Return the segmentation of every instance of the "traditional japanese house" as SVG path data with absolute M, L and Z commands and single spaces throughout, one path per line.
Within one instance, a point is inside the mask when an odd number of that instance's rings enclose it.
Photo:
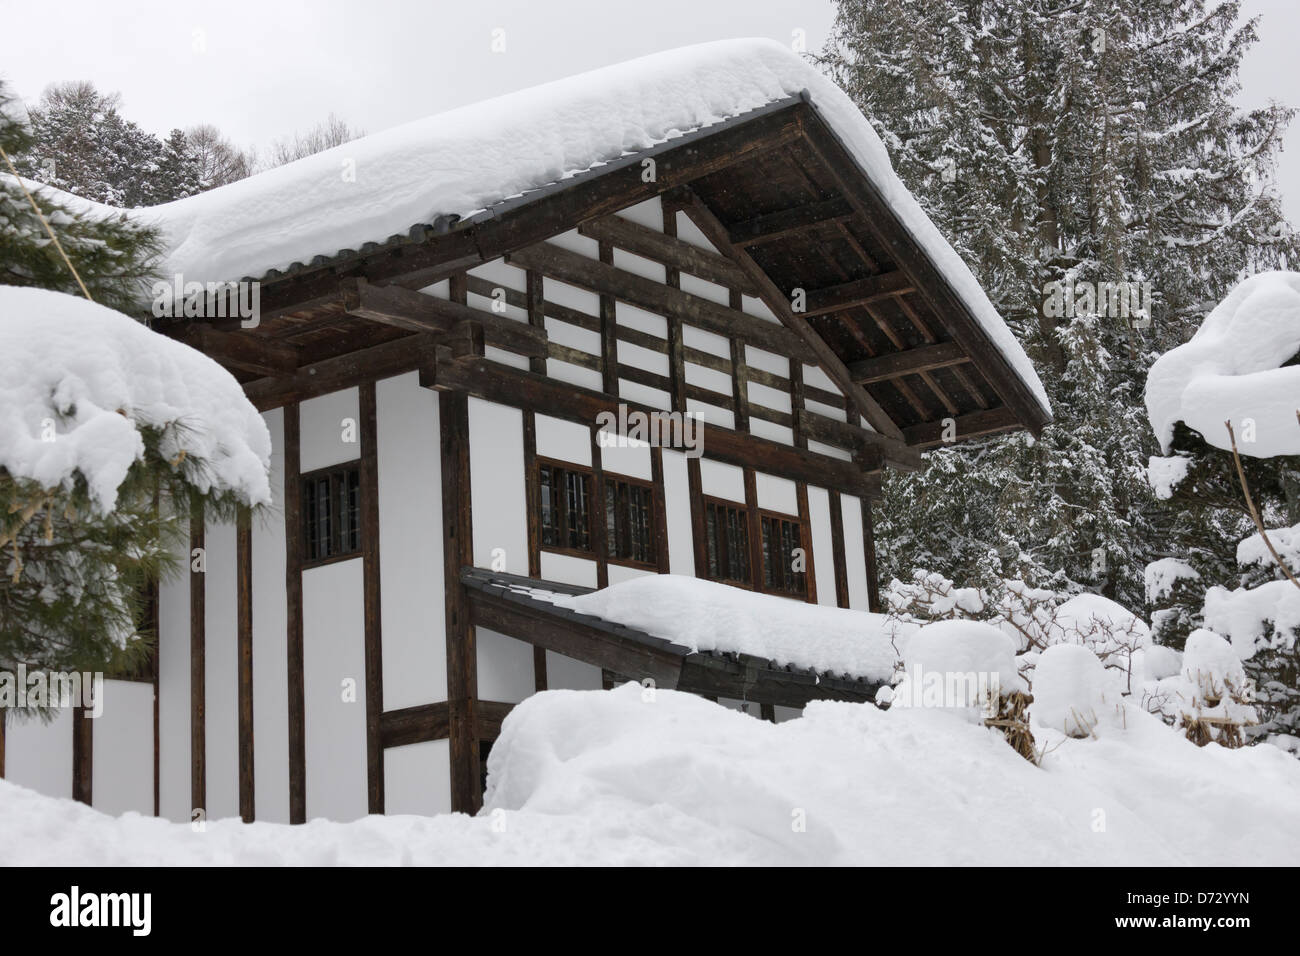
M 8 778 L 110 810 L 295 822 L 387 812 L 474 811 L 481 800 L 483 759 L 511 706 L 543 688 L 594 688 L 630 678 L 755 706 L 756 716 L 785 717 L 814 697 L 871 700 L 878 680 L 792 668 L 752 656 L 696 653 L 670 639 L 558 608 L 550 598 L 652 574 L 695 575 L 797 601 L 878 610 L 871 509 L 885 468 L 919 469 L 925 447 L 1012 429 L 1040 430 L 1051 415 L 1032 366 L 973 278 L 894 175 L 878 139 L 845 95 L 776 43 L 738 41 L 667 53 L 433 117 L 154 211 L 171 244 L 166 268 L 185 281 L 255 280 L 260 304 L 256 316 L 154 318 L 153 327 L 197 347 L 229 369 L 261 410 L 273 440 L 273 509 L 231 525 L 193 521 L 191 571 L 158 592 L 155 669 L 138 680 L 108 680 L 102 717 L 10 725 L 5 768 Z M 668 412 L 676 431 L 651 444 L 619 440 Z

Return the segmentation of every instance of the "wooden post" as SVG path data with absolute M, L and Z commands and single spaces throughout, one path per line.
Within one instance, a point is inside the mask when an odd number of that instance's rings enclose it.
M 860 499 L 861 505 L 869 610 L 876 613 L 883 613 L 879 594 L 878 574 L 872 515 L 872 502 L 870 498 L 864 497 Z
M 655 544 L 658 573 L 665 574 L 670 572 L 670 560 L 668 546 L 666 515 L 666 501 L 663 466 L 663 448 L 657 444 L 651 451 L 651 457 L 654 516 L 654 527 L 653 532 Z
M 202 811 L 205 818 L 207 807 L 206 795 L 205 664 L 206 564 L 204 512 L 199 504 L 192 510 L 190 520 L 190 680 L 191 702 L 190 726 L 191 790 L 191 813 Z
M 814 552 L 811 539 L 811 530 L 810 513 L 806 482 L 796 482 L 797 503 L 800 525 L 800 541 L 805 553 L 805 573 L 806 599 L 808 603 L 817 603 Z
M 93 758 L 93 719 L 86 716 L 84 708 L 79 705 L 72 708 L 73 760 L 72 799 L 92 806 Z
M 695 571 L 695 578 L 708 578 L 708 556 L 706 538 L 706 523 L 705 506 L 703 498 L 701 462 L 700 457 L 689 457 L 687 461 L 689 494 Z
M 240 815 L 243 822 L 250 823 L 255 819 L 253 690 L 252 536 L 251 519 L 248 509 L 241 508 L 237 518 L 236 535 L 237 601 L 237 659 L 238 786 Z
M 536 458 L 536 425 L 534 412 L 524 408 L 522 412 L 526 510 L 528 575 L 535 579 L 541 577 L 540 522 L 540 489 Z M 536 692 L 547 690 L 547 665 L 545 648 L 533 645 L 533 662 Z
M 361 514 L 361 541 L 363 565 L 364 637 L 367 743 L 368 809 L 371 814 L 383 814 L 385 805 L 384 756 L 381 734 L 383 702 L 380 551 L 376 385 L 372 382 L 359 387 L 361 460 L 360 476 Z
M 476 642 L 465 588 L 460 581 L 461 568 L 472 564 L 472 516 L 470 492 L 468 400 L 464 392 L 440 392 L 440 412 L 444 577 L 446 600 L 445 618 L 449 715 L 449 739 L 452 810 L 473 814 L 481 807 L 480 772 L 475 707 L 477 694 L 476 677 Z
M 300 409 L 296 402 L 284 407 L 284 509 L 286 556 L 286 605 L 289 811 L 290 823 L 306 823 L 305 704 L 302 567 L 303 557 L 303 528 L 300 469 Z
M 749 545 L 749 557 L 751 568 L 751 585 L 755 592 L 763 590 L 763 558 L 761 518 L 758 513 L 756 485 L 756 475 L 753 468 L 744 467 L 743 476 L 746 505 L 746 521 L 748 526 L 747 533 Z
M 733 416 L 733 424 L 736 431 L 749 431 L 750 425 L 748 391 L 748 371 L 745 341 L 739 336 L 731 336 L 729 340 L 731 357 L 734 411 Z M 733 288 L 730 292 L 730 307 L 737 310 L 743 310 L 743 294 Z M 788 360 L 793 364 L 796 360 L 792 358 Z
M 685 412 L 686 407 L 685 393 L 686 389 L 682 320 L 673 310 L 666 310 L 665 315 L 669 364 L 670 392 L 670 402 L 672 410 Z M 665 202 L 663 206 L 663 231 L 666 236 L 677 237 L 676 207 L 671 207 Z M 680 287 L 680 270 L 666 266 L 665 285 L 676 290 Z
M 601 449 L 598 439 L 599 429 L 594 425 L 589 428 L 592 471 L 592 480 L 591 499 L 589 503 L 591 546 L 594 553 L 597 566 L 597 588 L 606 588 L 609 583 L 608 540 L 606 532 L 606 510 Z
M 601 293 L 599 300 L 601 347 L 601 362 L 603 389 L 606 394 L 615 395 L 619 394 L 616 325 L 616 303 L 613 296 Z M 607 242 L 599 242 L 598 247 L 599 261 L 611 266 L 613 262 L 613 246 Z
M 7 708 L 0 707 L 0 779 L 4 779 L 5 771 L 5 743 L 7 716 Z
M 836 605 L 841 608 L 849 608 L 849 595 L 845 540 L 841 499 L 839 491 L 831 490 L 828 492 L 836 597 Z

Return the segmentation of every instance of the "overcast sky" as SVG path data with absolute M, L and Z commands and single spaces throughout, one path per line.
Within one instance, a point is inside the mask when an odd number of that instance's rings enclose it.
M 124 115 L 161 136 L 173 127 L 211 121 L 239 145 L 264 148 L 273 140 L 307 128 L 333 111 L 356 127 L 372 132 L 491 96 L 667 48 L 729 37 L 766 36 L 787 42 L 801 29 L 810 50 L 820 49 L 834 16 L 831 0 L 517 0 L 320 0 L 311 3 L 282 0 L 142 0 L 63 0 L 53 4 L 0 0 L 4 28 L 0 73 L 23 99 L 33 101 L 50 82 L 85 78 L 104 91 L 120 91 Z M 1294 38 L 1300 34 L 1300 4 L 1293 0 L 1245 0 L 1246 14 L 1262 14 L 1261 39 L 1243 69 L 1243 106 L 1261 105 L 1271 98 L 1300 105 L 1300 72 L 1295 61 Z M 1297 120 L 1288 137 L 1281 181 L 1290 221 L 1300 224 L 1300 124 Z M 504 30 L 505 52 L 493 53 L 494 30 Z

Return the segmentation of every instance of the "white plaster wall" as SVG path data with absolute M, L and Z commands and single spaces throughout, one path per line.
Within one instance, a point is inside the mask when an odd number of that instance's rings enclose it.
M 419 385 L 417 372 L 378 382 L 377 391 L 382 645 L 383 649 L 384 709 L 391 710 L 447 699 L 444 590 L 438 394 Z
M 694 552 L 687 458 L 683 452 L 664 449 L 663 454 L 664 490 L 670 573 L 694 576 Z
M 841 506 L 844 528 L 846 563 L 850 604 L 851 609 L 868 610 L 869 606 L 861 509 L 865 504 L 859 499 L 853 496 L 841 495 Z
M 180 555 L 178 574 L 161 583 L 159 606 L 159 764 L 160 814 L 174 821 L 189 821 L 191 817 L 190 706 L 190 578 L 198 578 L 190 570 L 190 558 L 187 545 Z
M 92 801 L 94 808 L 114 817 L 131 810 L 150 817 L 153 813 L 153 683 L 106 680 L 103 684 L 103 709 L 100 717 L 94 719 L 92 751 Z
M 10 717 L 6 726 L 5 780 L 53 797 L 72 798 L 72 723 L 74 718 L 70 707 L 56 710 L 50 722 L 45 724 L 38 716 L 22 719 Z
M 255 816 L 258 821 L 289 822 L 288 745 L 286 554 L 284 513 L 284 469 L 283 410 L 278 409 L 263 414 L 272 438 L 271 483 L 273 500 L 269 512 L 252 522 L 253 698 L 254 726 L 254 788 Z
M 590 429 L 584 425 L 540 414 L 536 414 L 535 421 L 536 451 L 537 455 L 588 466 L 592 465 Z
M 778 512 L 792 516 L 798 516 L 798 506 L 797 487 L 795 481 L 756 471 L 755 477 L 756 500 L 759 508 Z
M 545 580 L 593 588 L 597 587 L 597 563 L 593 560 L 575 557 L 570 555 L 558 554 L 542 550 L 541 555 L 541 577 Z
M 207 819 L 238 816 L 238 740 L 237 685 L 238 672 L 237 625 L 236 536 L 234 524 L 208 524 L 206 529 L 205 618 L 205 718 Z
M 642 479 L 648 481 L 652 480 L 652 448 L 646 444 L 620 444 L 605 445 L 599 449 L 602 469 L 605 473 Z
M 357 459 L 360 453 L 359 432 L 359 392 L 356 387 L 326 394 L 303 402 L 300 406 L 300 471 L 303 473 Z M 344 424 L 350 421 L 351 427 Z
M 741 503 L 746 501 L 743 470 L 737 466 L 704 458 L 701 461 L 701 484 L 704 495 L 721 498 Z
M 810 486 L 807 491 L 814 575 L 818 604 L 836 606 L 834 566 L 834 553 L 828 492 L 824 489 Z
M 323 817 L 344 822 L 367 814 L 367 783 L 362 578 L 362 560 L 358 558 L 307 569 L 303 572 L 306 778 L 306 808 L 308 818 Z M 345 701 L 343 681 L 352 681 L 350 699 Z
M 663 214 L 661 202 L 657 197 L 617 211 L 618 216 L 638 223 L 656 231 L 662 232 L 663 220 Z
M 389 815 L 400 814 L 430 815 L 451 812 L 449 746 L 448 740 L 436 740 L 385 749 L 385 813 Z

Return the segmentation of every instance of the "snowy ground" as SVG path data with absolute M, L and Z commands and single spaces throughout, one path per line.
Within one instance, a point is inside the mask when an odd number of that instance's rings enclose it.
M 1271 745 L 1232 750 L 1195 747 L 1152 716 L 1131 708 L 1102 722 L 1097 738 L 1069 739 L 1038 728 L 1037 739 L 1051 750 L 1039 769 L 1015 754 L 1001 737 L 954 712 L 922 708 L 879 710 L 869 705 L 813 704 L 802 719 L 774 725 L 689 695 L 660 691 L 649 701 L 635 684 L 607 692 L 554 691 L 537 695 L 516 708 L 492 752 L 486 809 L 477 817 L 373 817 L 345 825 L 316 821 L 298 827 L 218 821 L 204 831 L 134 815 L 112 820 L 80 804 L 48 798 L 0 781 L 0 865 L 43 864 L 837 864 L 1290 864 L 1300 853 L 1300 762 Z

